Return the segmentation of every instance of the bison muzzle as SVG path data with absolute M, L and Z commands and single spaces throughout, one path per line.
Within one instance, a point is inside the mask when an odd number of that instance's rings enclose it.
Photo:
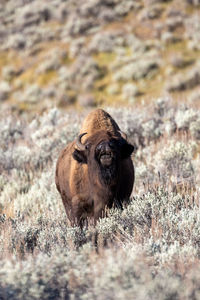
M 118 207 L 122 208 L 123 203 L 128 201 L 131 194 L 134 182 L 134 169 L 131 157 L 134 147 L 128 142 L 125 134 L 121 132 L 117 124 L 109 114 L 101 109 L 97 109 L 89 114 L 84 122 L 80 133 L 76 140 L 69 144 L 61 153 L 58 159 L 56 169 L 56 185 L 61 197 L 68 217 L 72 225 L 77 225 L 82 227 L 89 219 L 93 219 L 95 223 L 101 217 L 105 215 L 105 208 Z

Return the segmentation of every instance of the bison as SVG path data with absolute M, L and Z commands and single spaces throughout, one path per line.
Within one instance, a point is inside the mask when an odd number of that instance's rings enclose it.
M 128 142 L 125 134 L 121 132 L 119 127 L 112 117 L 108 113 L 101 109 L 97 109 L 88 115 L 84 121 L 79 135 L 76 140 L 67 145 L 62 151 L 58 159 L 56 167 L 56 174 L 55 178 L 56 186 L 60 194 L 68 217 L 72 225 L 77 225 L 81 227 L 88 222 L 88 219 L 92 219 L 94 223 L 101 217 L 105 216 L 105 208 L 118 207 L 122 208 L 122 204 L 128 200 L 131 194 L 134 182 L 134 169 L 131 157 L 134 147 Z

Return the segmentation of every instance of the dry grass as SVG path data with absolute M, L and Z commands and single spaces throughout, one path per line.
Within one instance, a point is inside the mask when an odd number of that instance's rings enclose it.
M 172 99 L 157 99 L 152 107 L 132 109 L 123 108 L 117 109 L 111 108 L 107 109 L 119 124 L 123 131 L 127 131 L 130 141 L 134 143 L 137 149 L 133 156 L 136 173 L 136 181 L 131 201 L 122 211 L 111 210 L 108 217 L 100 220 L 96 227 L 91 226 L 82 230 L 70 227 L 63 208 L 60 197 L 55 188 L 54 179 L 55 161 L 60 150 L 76 136 L 84 113 L 62 113 L 55 108 L 31 121 L 25 115 L 17 118 L 9 112 L 2 114 L 0 124 L 0 234 L 0 299 L 150 299 L 200 299 L 200 274 L 199 270 L 200 246 L 200 216 L 199 212 L 200 202 L 200 149 L 199 110 L 173 104 Z

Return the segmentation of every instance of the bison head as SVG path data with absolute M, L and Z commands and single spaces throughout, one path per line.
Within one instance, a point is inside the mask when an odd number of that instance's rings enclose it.
M 89 172 L 93 170 L 92 174 L 96 174 L 96 172 L 100 171 L 101 177 L 107 184 L 112 181 L 117 177 L 120 166 L 120 162 L 125 159 L 129 157 L 132 153 L 134 149 L 132 145 L 127 142 L 125 134 L 118 132 L 117 135 L 105 130 L 101 130 L 92 135 L 88 137 L 88 138 L 83 145 L 80 138 L 87 133 L 80 134 L 76 141 L 76 148 L 73 154 L 73 158 L 80 163 L 87 164 Z

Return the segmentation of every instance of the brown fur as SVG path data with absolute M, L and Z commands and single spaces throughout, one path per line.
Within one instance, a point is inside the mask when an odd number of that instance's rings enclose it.
M 104 173 L 104 169 L 100 168 L 96 158 L 96 146 L 103 141 L 107 144 L 112 139 L 124 147 L 133 147 L 123 139 L 118 131 L 119 129 L 117 124 L 108 113 L 100 109 L 97 109 L 89 114 L 83 122 L 80 133 L 87 132 L 87 134 L 82 138 L 83 144 L 90 144 L 90 151 L 83 153 L 77 150 L 76 151 L 75 141 L 67 145 L 60 155 L 57 162 L 55 179 L 57 188 L 60 194 L 68 217 L 73 225 L 78 225 L 82 226 L 84 222 L 87 218 L 96 220 L 103 215 L 106 207 L 119 206 L 130 197 L 134 181 L 134 170 L 130 155 L 123 159 L 117 159 L 116 165 L 117 171 L 113 171 L 115 175 L 113 177 L 108 173 L 109 180 L 103 180 L 107 175 L 101 175 Z M 75 159 L 77 154 L 87 158 L 87 162 L 79 162 Z M 116 168 L 110 166 L 111 171 Z M 120 158 L 120 149 L 118 156 Z M 106 174 L 108 167 L 105 172 Z
M 82 139 L 83 142 L 91 135 L 95 133 L 97 131 L 102 130 L 104 129 L 113 133 L 114 134 L 118 135 L 118 130 L 120 130 L 119 127 L 115 121 L 108 113 L 101 109 L 96 109 L 96 110 L 89 114 L 88 115 L 83 122 L 80 132 L 81 133 L 87 132 L 87 136 L 84 136 Z

